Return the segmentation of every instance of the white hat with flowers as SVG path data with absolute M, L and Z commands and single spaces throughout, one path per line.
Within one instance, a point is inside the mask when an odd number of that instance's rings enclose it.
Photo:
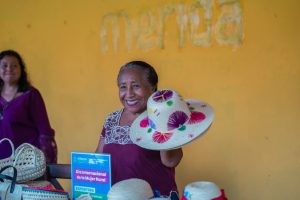
M 198 100 L 191 99 L 185 100 L 175 91 L 170 89 L 158 90 L 150 96 L 147 103 L 147 110 L 140 115 L 133 123 L 130 129 L 130 137 L 133 142 L 134 143 L 146 149 L 159 150 L 179 148 L 179 147 L 192 141 L 204 133 L 210 126 L 214 118 L 214 113 L 212 108 L 208 103 Z

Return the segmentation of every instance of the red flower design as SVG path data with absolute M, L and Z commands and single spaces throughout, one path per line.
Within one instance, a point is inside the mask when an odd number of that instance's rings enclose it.
M 220 196 L 216 198 L 211 199 L 213 200 L 228 200 L 226 196 L 225 197 L 225 193 L 223 189 L 221 189 L 221 196 Z
M 183 195 L 181 199 L 182 200 L 189 200 Z
M 144 128 L 148 127 L 149 124 L 148 117 L 144 118 L 144 119 L 140 121 L 140 127 Z
M 191 114 L 190 118 L 188 122 L 189 124 L 193 124 L 198 123 L 202 121 L 206 118 L 205 114 L 201 112 L 199 112 L 193 111 L 195 112 L 191 112 Z
M 171 133 L 163 133 L 156 131 L 153 135 L 152 137 L 154 142 L 159 143 L 160 143 L 160 144 L 165 142 L 169 140 L 173 134 L 174 133 L 169 132 Z

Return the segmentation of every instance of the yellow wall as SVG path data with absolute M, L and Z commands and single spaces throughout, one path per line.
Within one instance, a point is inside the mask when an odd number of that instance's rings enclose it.
M 198 9 L 201 23 L 197 27 L 197 17 L 188 14 L 193 14 L 193 8 L 197 8 L 196 0 L 183 1 L 161 0 L 150 1 L 146 0 L 91 0 L 87 1 L 75 0 L 23 0 L 1 0 L 0 25 L 0 50 L 11 48 L 20 52 L 25 59 L 32 82 L 41 91 L 46 103 L 51 123 L 56 132 L 56 138 L 59 149 L 59 163 L 69 163 L 70 151 L 94 151 L 105 116 L 110 112 L 121 107 L 117 94 L 116 77 L 119 67 L 126 62 L 137 59 L 148 61 L 157 69 L 160 77 L 159 87 L 177 89 L 186 98 L 195 98 L 209 102 L 215 109 L 216 118 L 208 133 L 198 140 L 184 147 L 184 157 L 177 171 L 177 179 L 181 192 L 185 184 L 193 181 L 208 180 L 216 183 L 225 190 L 230 200 L 289 200 L 300 199 L 300 133 L 300 63 L 299 10 L 300 2 L 295 0 L 276 1 L 258 0 L 244 0 L 239 3 L 235 0 L 230 0 L 233 4 L 225 4 L 228 0 L 212 0 L 212 7 L 206 11 L 202 8 Z M 228 14 L 236 21 L 221 29 L 223 21 Z M 114 28 L 113 22 L 121 26 L 119 30 Z M 202 19 L 206 15 L 208 24 Z M 207 27 L 213 27 L 209 34 Z M 180 32 L 178 26 L 184 27 Z M 220 18 L 225 11 L 226 15 Z

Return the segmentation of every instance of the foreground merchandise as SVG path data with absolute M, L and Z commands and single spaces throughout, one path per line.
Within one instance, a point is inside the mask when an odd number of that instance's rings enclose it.
M 3 141 L 8 141 L 11 147 L 12 153 L 10 157 L 3 159 L 0 160 L 0 169 L 4 168 L 6 166 L 12 166 L 16 168 L 18 172 L 17 175 L 16 181 L 20 183 L 33 180 L 43 176 L 45 174 L 46 170 L 46 161 L 44 153 L 39 149 L 32 145 L 28 143 L 25 143 L 21 144 L 15 151 L 13 143 L 8 138 L 4 138 L 0 140 L 0 146 Z M 12 176 L 13 174 L 13 170 L 11 169 L 7 169 L 9 170 L 3 171 L 4 174 Z

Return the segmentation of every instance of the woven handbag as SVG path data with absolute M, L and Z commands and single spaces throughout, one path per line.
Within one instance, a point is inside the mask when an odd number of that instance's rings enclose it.
M 46 160 L 44 154 L 41 150 L 34 146 L 30 144 L 26 143 L 21 144 L 16 150 L 14 150 L 14 146 L 12 142 L 7 138 L 3 138 L 0 142 L 0 143 L 5 140 L 9 142 L 11 146 L 12 150 L 12 154 L 10 157 L 0 160 L 0 169 L 6 166 L 11 165 L 17 169 L 17 182 L 21 183 L 24 182 L 33 180 L 38 178 L 44 175 L 46 171 Z M 12 175 L 13 171 L 12 170 L 8 170 L 8 175 Z

